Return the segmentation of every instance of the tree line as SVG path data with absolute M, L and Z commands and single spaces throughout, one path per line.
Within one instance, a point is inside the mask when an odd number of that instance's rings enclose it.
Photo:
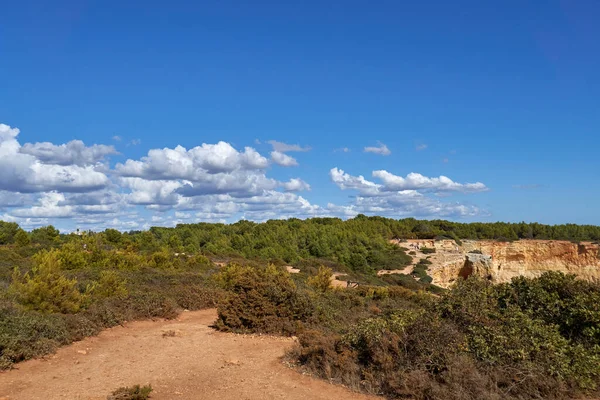
M 571 224 L 557 225 L 547 225 L 536 223 L 463 223 L 440 220 L 394 219 L 359 215 L 353 219 L 326 218 L 271 220 L 261 223 L 242 220 L 232 224 L 212 223 L 180 224 L 173 228 L 153 227 L 146 231 L 131 231 L 123 233 L 114 229 L 108 229 L 102 232 L 85 232 L 82 236 L 62 234 L 51 225 L 26 232 L 15 223 L 0 221 L 0 244 L 34 245 L 44 247 L 58 246 L 68 242 L 82 241 L 93 247 L 110 247 L 145 253 L 165 251 L 216 256 L 237 256 L 246 258 L 294 263 L 304 259 L 313 258 L 331 260 L 346 266 L 353 271 L 370 273 L 377 269 L 396 267 L 410 263 L 410 257 L 399 247 L 389 245 L 389 239 L 452 239 L 458 242 L 462 239 L 484 239 L 503 240 L 536 239 L 582 241 L 600 241 L 600 226 Z

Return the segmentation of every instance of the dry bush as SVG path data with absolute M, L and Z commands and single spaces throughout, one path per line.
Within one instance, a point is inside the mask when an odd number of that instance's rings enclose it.
M 220 288 L 208 287 L 206 285 L 196 284 L 190 285 L 181 285 L 170 293 L 170 295 L 181 309 L 194 310 L 217 307 L 217 305 L 226 297 L 226 292 Z
M 215 325 L 219 330 L 239 332 L 254 332 L 273 333 L 289 335 L 297 332 L 312 314 L 313 308 L 309 296 L 305 291 L 298 289 L 288 273 L 281 269 L 272 265 L 265 268 L 255 268 L 230 264 L 217 275 L 216 279 L 224 289 L 229 290 L 229 294 L 223 302 L 218 306 L 218 318 Z
M 335 302 L 333 296 L 322 297 L 337 313 L 339 323 L 335 324 L 326 319 L 300 335 L 298 344 L 289 355 L 315 375 L 365 391 L 390 397 L 434 400 L 519 399 L 562 399 L 597 393 L 600 380 L 600 356 L 598 344 L 592 340 L 600 322 L 595 316 L 597 286 L 551 274 L 532 280 L 519 279 L 505 286 L 492 286 L 482 280 L 474 279 L 459 283 L 454 289 L 438 298 L 425 299 L 424 295 L 396 293 L 375 288 L 363 288 L 352 292 L 368 306 L 368 312 L 377 317 L 352 319 L 352 314 L 363 315 L 357 305 Z M 575 298 L 580 302 L 577 307 L 569 302 Z M 319 303 L 319 310 L 327 310 L 327 306 Z M 549 324 L 541 319 L 551 317 Z M 561 331 L 567 332 L 570 337 L 562 336 Z M 562 311 L 560 300 L 567 306 Z M 328 318 L 332 318 L 333 312 L 327 311 Z
M 91 332 L 97 332 L 94 326 L 81 320 L 73 315 L 50 314 L 27 310 L 0 299 L 0 370 L 10 368 L 14 363 L 53 352 L 58 346 L 67 344 Z
M 355 361 L 356 357 L 355 351 L 341 342 L 340 336 L 336 335 L 332 335 L 319 330 L 308 330 L 299 335 L 299 345 L 292 348 L 288 354 L 289 358 L 298 362 L 312 373 L 321 378 L 344 384 L 356 390 L 360 389 L 360 368 Z
M 150 385 L 143 386 L 137 385 L 129 387 L 122 387 L 115 390 L 111 395 L 107 396 L 107 400 L 145 400 L 150 398 L 150 394 L 153 390 Z

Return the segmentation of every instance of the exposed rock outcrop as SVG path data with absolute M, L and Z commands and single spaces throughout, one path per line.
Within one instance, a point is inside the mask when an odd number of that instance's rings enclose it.
M 464 264 L 462 268 L 458 271 L 458 276 L 465 279 L 472 275 L 483 277 L 488 279 L 492 279 L 493 275 L 493 268 L 492 257 L 488 255 L 470 253 L 466 255 Z
M 471 275 L 481 276 L 496 283 L 507 282 L 517 276 L 536 277 L 547 271 L 557 271 L 574 274 L 585 280 L 600 280 L 600 245 L 596 243 L 575 243 L 567 241 L 533 240 L 523 240 L 511 242 L 502 242 L 486 240 L 482 241 L 464 241 L 460 246 L 451 240 L 409 240 L 398 244 L 418 251 L 424 247 L 437 249 L 435 253 L 425 255 L 432 263 L 429 269 L 434 284 L 444 287 L 448 287 L 459 277 L 467 277 Z

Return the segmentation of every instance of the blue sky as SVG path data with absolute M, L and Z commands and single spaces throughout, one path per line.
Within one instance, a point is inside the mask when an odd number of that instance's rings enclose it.
M 396 217 L 443 218 L 462 221 L 527 221 L 600 224 L 596 203 L 600 193 L 600 171 L 597 154 L 600 143 L 600 4 L 596 1 L 424 1 L 420 2 L 316 1 L 289 2 L 207 1 L 202 2 L 26 1 L 2 3 L 0 30 L 0 135 L 0 218 L 32 227 L 50 223 L 64 229 L 113 227 L 127 229 L 184 222 L 322 216 L 350 217 L 359 213 Z M 307 151 L 290 151 L 268 141 L 298 145 Z M 366 147 L 388 148 L 389 154 L 363 151 Z

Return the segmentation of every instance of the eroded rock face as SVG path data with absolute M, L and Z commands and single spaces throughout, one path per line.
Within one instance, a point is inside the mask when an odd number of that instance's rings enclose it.
M 465 279 L 472 275 L 483 277 L 487 279 L 493 279 L 493 268 L 492 257 L 488 255 L 470 253 L 465 256 L 465 261 L 463 267 L 458 271 L 458 276 Z
M 585 243 L 574 243 L 566 241 L 552 241 L 522 240 L 509 243 L 495 242 L 481 242 L 481 249 L 482 253 L 491 255 L 494 263 L 494 282 L 506 282 L 517 276 L 536 277 L 547 271 L 558 271 L 577 275 L 583 279 L 591 280 L 600 278 L 600 259 L 599 254 L 600 248 L 599 244 Z
M 436 253 L 426 255 L 433 264 L 428 268 L 434 284 L 444 287 L 448 287 L 459 277 L 467 277 L 471 275 L 475 275 L 483 277 L 497 283 L 507 282 L 517 276 L 536 277 L 547 271 L 557 271 L 578 275 L 581 279 L 594 280 L 600 280 L 600 246 L 596 243 L 575 243 L 567 241 L 532 240 L 523 240 L 511 242 L 483 241 L 465 241 L 460 246 L 451 240 L 434 241 L 430 240 L 411 240 L 400 245 L 413 248 L 420 247 L 436 248 Z
M 441 253 L 429 258 L 433 263 L 430 267 L 428 273 L 433 279 L 433 283 L 442 287 L 448 287 L 454 283 L 458 278 L 467 278 L 473 275 L 481 277 L 492 281 L 496 281 L 494 272 L 495 270 L 493 261 L 490 255 L 474 253 L 459 253 L 445 258 Z M 441 254 L 444 261 L 439 262 Z

